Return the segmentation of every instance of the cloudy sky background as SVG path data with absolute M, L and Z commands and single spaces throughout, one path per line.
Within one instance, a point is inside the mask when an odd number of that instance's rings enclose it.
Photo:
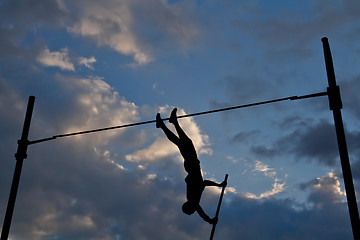
M 326 91 L 327 82 L 321 38 L 327 36 L 331 45 L 337 79 L 344 103 L 343 115 L 356 190 L 360 191 L 360 123 L 359 98 L 360 80 L 360 2 L 356 0 L 254 1 L 216 0 L 105 0 L 101 1 L 35 0 L 0 1 L 0 154 L 0 220 L 4 216 L 15 164 L 14 156 L 21 133 L 28 97 L 33 94 L 36 98 L 30 134 L 32 140 L 75 131 L 99 128 L 154 119 L 157 111 L 167 118 L 173 107 L 177 107 L 180 115 L 283 97 Z M 220 182 L 228 172 L 229 181 L 215 235 L 215 239 L 352 239 L 332 116 L 325 96 L 315 99 L 287 102 L 183 119 L 179 122 L 195 143 L 205 178 Z M 61 139 L 30 146 L 24 165 L 10 235 L 11 240 L 37 239 L 205 239 L 209 237 L 211 226 L 196 215 L 186 216 L 180 210 L 185 198 L 185 173 L 182 160 L 177 150 L 153 124 L 136 127 Z M 210 217 L 215 214 L 220 189 L 210 188 L 204 193 L 202 204 Z

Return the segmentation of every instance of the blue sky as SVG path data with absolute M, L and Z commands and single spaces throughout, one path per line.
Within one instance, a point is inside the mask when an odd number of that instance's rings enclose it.
M 166 118 L 175 106 L 180 115 L 266 100 L 326 91 L 327 81 L 321 39 L 327 35 L 331 46 L 337 80 L 340 86 L 344 105 L 343 116 L 354 178 L 355 189 L 359 192 L 360 166 L 359 152 L 360 133 L 359 129 L 360 47 L 360 3 L 354 0 L 270 1 L 120 0 L 88 1 L 46 0 L 0 1 L 0 129 L 1 133 L 0 190 L 0 216 L 4 216 L 15 163 L 14 155 L 21 132 L 28 96 L 36 96 L 30 139 L 37 139 L 65 133 L 150 120 L 159 112 Z M 352 239 L 332 116 L 326 97 L 297 101 L 291 101 L 183 119 L 179 122 L 195 143 L 205 178 L 220 182 L 228 172 L 229 182 L 215 235 L 215 239 Z M 12 240 L 29 239 L 207 239 L 212 227 L 196 215 L 188 216 L 180 211 L 185 198 L 185 173 L 181 156 L 160 130 L 149 124 L 125 129 L 60 139 L 30 146 L 23 170 L 10 236 Z M 205 191 L 201 204 L 210 216 L 214 215 L 220 189 L 210 188 Z

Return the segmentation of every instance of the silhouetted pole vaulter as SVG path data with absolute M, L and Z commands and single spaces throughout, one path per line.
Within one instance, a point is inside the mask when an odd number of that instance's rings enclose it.
M 200 165 L 200 161 L 198 160 L 196 151 L 191 139 L 187 136 L 180 126 L 177 119 L 176 113 L 177 109 L 174 108 L 170 115 L 169 122 L 174 125 L 178 136 L 168 129 L 161 118 L 159 112 L 156 116 L 156 127 L 161 128 L 169 140 L 173 143 L 179 148 L 180 152 L 184 159 L 184 166 L 185 170 L 188 174 L 185 180 L 187 188 L 187 192 L 186 194 L 187 200 L 182 206 L 182 210 L 185 214 L 190 215 L 196 212 L 199 214 L 202 219 L 211 224 L 216 224 L 218 220 L 217 217 L 211 218 L 205 213 L 200 205 L 201 196 L 206 186 L 216 186 L 225 188 L 227 183 L 228 182 L 224 181 L 220 184 L 209 180 L 203 180 Z
M 321 39 L 323 44 L 324 54 L 327 73 L 329 87 L 327 89 L 329 101 L 330 108 L 333 112 L 334 120 L 341 163 L 344 181 L 347 200 L 354 239 L 359 240 L 360 238 L 360 224 L 359 215 L 356 197 L 354 188 L 353 181 L 347 147 L 343 123 L 341 112 L 342 104 L 339 86 L 337 86 L 336 82 L 334 69 L 333 64 L 332 57 L 329 44 L 328 39 L 325 37 Z
M 219 214 L 222 201 L 223 195 L 226 187 L 226 183 L 222 188 L 222 189 L 219 201 L 216 212 L 215 217 L 217 220 L 219 215 Z M 213 225 L 212 230 L 210 236 L 210 240 L 212 240 L 214 236 L 215 230 L 217 223 L 216 223 L 214 224 Z M 228 175 L 227 173 L 225 176 L 225 178 L 224 182 L 227 183 Z
M 14 172 L 13 179 L 9 196 L 8 203 L 4 220 L 1 236 L 1 240 L 7 240 L 8 238 L 16 199 L 19 183 L 22 169 L 23 161 L 27 156 L 28 141 L 28 137 L 30 126 L 33 110 L 35 100 L 35 96 L 30 96 L 28 102 L 24 123 L 23 128 L 21 139 L 18 142 L 18 147 L 17 152 L 15 155 L 16 160 L 16 164 Z

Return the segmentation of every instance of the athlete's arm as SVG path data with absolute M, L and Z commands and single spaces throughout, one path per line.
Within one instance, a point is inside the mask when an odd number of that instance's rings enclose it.
M 217 218 L 215 218 L 211 219 L 203 210 L 199 204 L 197 210 L 197 211 L 200 216 L 202 219 L 210 224 L 216 224 L 217 222 Z

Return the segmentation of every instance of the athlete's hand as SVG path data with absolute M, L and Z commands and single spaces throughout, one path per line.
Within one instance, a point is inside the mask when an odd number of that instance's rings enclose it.
M 218 219 L 219 218 L 215 217 L 211 219 L 209 223 L 213 225 L 216 225 L 218 221 Z

